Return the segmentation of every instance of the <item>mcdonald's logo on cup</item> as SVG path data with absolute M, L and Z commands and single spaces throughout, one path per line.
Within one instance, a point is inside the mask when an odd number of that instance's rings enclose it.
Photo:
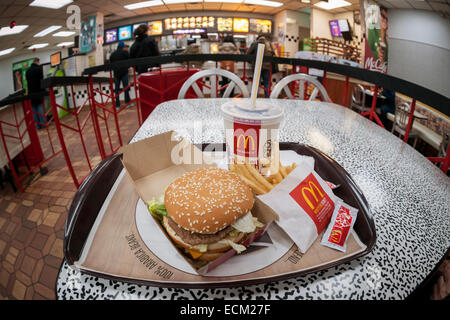
M 244 124 L 235 122 L 234 125 L 234 131 L 233 135 L 234 145 L 234 154 L 240 156 L 248 157 L 253 158 L 257 158 L 259 150 L 259 133 L 261 126 L 259 125 Z
M 334 209 L 335 204 L 324 190 L 314 175 L 311 172 L 302 182 L 289 193 L 290 195 L 310 217 L 316 225 L 318 235 L 325 228 L 330 219 Z

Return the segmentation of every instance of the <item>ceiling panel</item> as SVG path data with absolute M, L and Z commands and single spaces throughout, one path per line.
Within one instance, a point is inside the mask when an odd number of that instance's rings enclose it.
M 392 7 L 406 9 L 412 9 L 413 7 L 407 2 L 409 1 L 401 0 L 390 0 L 389 2 L 394 6 Z
M 449 13 L 450 11 L 450 5 L 445 3 L 434 2 L 430 2 L 430 6 L 431 5 L 433 9 L 444 12 L 445 13 Z
M 124 5 L 138 2 L 142 0 L 74 0 L 73 4 L 80 5 L 83 17 L 96 12 L 104 12 L 106 23 L 134 17 L 139 23 L 139 16 L 145 16 L 145 20 L 153 14 L 167 12 L 182 12 L 210 10 L 226 12 L 226 16 L 232 16 L 234 12 L 250 12 L 273 15 L 287 9 L 302 12 L 320 0 L 311 0 L 312 4 L 304 4 L 299 0 L 279 0 L 286 5 L 276 8 L 242 4 L 224 3 L 214 3 L 176 4 L 144 8 L 132 11 L 125 9 Z M 31 27 L 18 36 L 0 37 L 0 50 L 15 46 L 23 46 L 23 42 L 27 45 L 37 42 L 33 35 L 51 25 L 64 25 L 67 18 L 66 7 L 56 10 L 28 6 L 31 0 L 0 0 L 0 27 L 8 25 L 13 19 L 19 24 L 27 24 Z M 433 10 L 446 17 L 450 17 L 450 0 L 428 0 L 424 1 L 412 0 L 375 0 L 376 2 L 389 8 L 414 8 L 420 10 Z M 328 11 L 326 12 L 337 13 L 359 10 L 359 0 L 347 0 L 351 6 Z M 39 40 L 52 43 L 58 43 L 67 38 L 55 38 L 50 36 Z M 17 49 L 14 54 L 18 54 Z
M 432 10 L 431 6 L 425 1 L 409 1 L 409 2 L 415 9 L 428 10 Z
M 230 11 L 237 11 L 240 6 L 240 4 L 227 3 L 223 3 L 221 6 L 221 10 Z
M 388 8 L 394 8 L 394 6 L 392 5 L 393 4 L 387 1 L 377 1 L 377 3 L 381 6 Z

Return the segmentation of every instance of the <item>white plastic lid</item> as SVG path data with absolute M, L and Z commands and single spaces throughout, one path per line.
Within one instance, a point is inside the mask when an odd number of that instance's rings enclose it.
M 239 122 L 239 119 L 245 120 L 260 121 L 262 125 L 269 125 L 278 124 L 282 121 L 284 114 L 283 110 L 279 106 L 264 100 L 257 100 L 255 108 L 251 110 L 251 104 L 250 99 L 234 99 L 236 100 L 229 101 L 223 104 L 221 108 L 222 114 L 224 118 L 232 122 Z

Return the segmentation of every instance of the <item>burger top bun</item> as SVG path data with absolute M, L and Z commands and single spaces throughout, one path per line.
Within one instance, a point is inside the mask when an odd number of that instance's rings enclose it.
M 164 197 L 164 202 L 169 216 L 181 227 L 190 231 L 202 234 L 213 234 L 225 228 L 249 212 L 253 206 L 254 202 L 253 194 L 250 188 L 233 172 L 217 168 L 209 168 L 205 169 L 200 169 L 186 173 L 176 179 L 167 187 Z

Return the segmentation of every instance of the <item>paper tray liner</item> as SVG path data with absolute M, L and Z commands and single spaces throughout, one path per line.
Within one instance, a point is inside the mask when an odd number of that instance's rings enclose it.
M 125 174 L 119 184 L 107 208 L 101 221 L 96 230 L 85 259 L 77 266 L 82 270 L 116 279 L 151 285 L 179 287 L 232 286 L 249 280 L 253 280 L 269 278 L 274 279 L 278 276 L 314 269 L 319 269 L 320 266 L 344 259 L 365 250 L 366 246 L 360 242 L 351 233 L 347 243 L 347 249 L 345 253 L 322 246 L 320 242 L 322 234 L 318 238 L 305 254 L 301 254 L 295 244 L 291 247 L 287 253 L 274 263 L 262 269 L 249 273 L 236 276 L 216 277 L 197 275 L 184 272 L 167 264 L 152 253 L 140 237 L 136 227 L 135 210 L 139 197 L 135 190 L 131 179 L 128 174 Z

